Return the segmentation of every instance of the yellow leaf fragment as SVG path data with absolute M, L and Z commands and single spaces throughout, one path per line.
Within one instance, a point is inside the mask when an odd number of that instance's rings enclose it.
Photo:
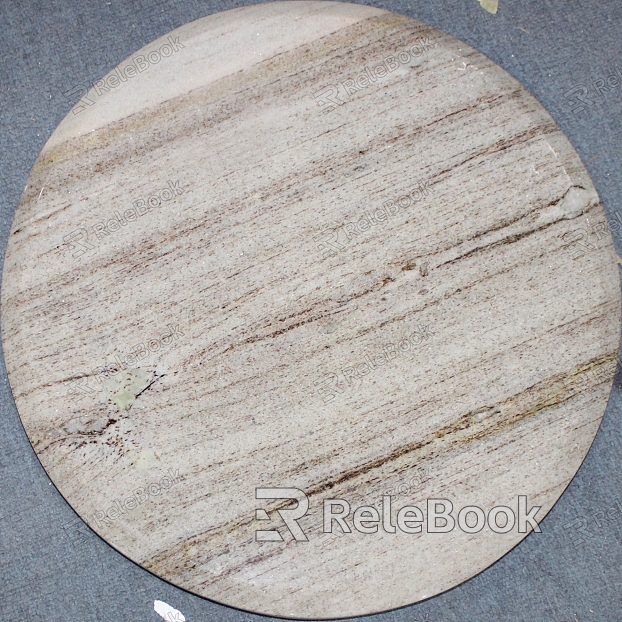
M 483 8 L 487 11 L 493 14 L 496 14 L 498 9 L 498 0 L 479 0 L 482 7 Z

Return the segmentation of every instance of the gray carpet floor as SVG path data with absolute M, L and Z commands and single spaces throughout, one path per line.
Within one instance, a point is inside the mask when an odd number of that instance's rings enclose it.
M 0 363 L 0 622 L 162 621 L 153 608 L 154 600 L 163 600 L 180 610 L 189 622 L 228 622 L 267 618 L 221 606 L 178 589 L 133 564 L 88 529 L 56 490 L 33 453 L 16 410 L 2 359 Z M 622 501 L 622 395 L 618 375 L 599 434 L 579 472 L 541 526 L 542 534 L 533 534 L 486 571 L 450 591 L 413 606 L 370 617 L 379 622 L 553 622 L 622 621 L 622 514 L 607 511 Z M 426 22 L 458 38 L 487 55 L 520 81 L 546 108 L 566 134 L 585 163 L 610 218 L 622 207 L 622 84 L 598 92 L 593 83 L 604 84 L 622 62 L 622 3 L 618 0 L 501 0 L 496 16 L 483 11 L 477 0 L 389 0 L 367 4 L 392 10 Z M 0 0 L 0 16 L 3 26 L 0 69 L 0 163 L 0 243 L 5 250 L 13 215 L 30 171 L 42 147 L 73 104 L 63 94 L 77 85 L 90 85 L 133 52 L 172 29 L 200 17 L 248 3 L 201 0 L 46 0 Z M 620 233 L 614 233 L 618 254 L 622 255 Z M 583 104 L 575 98 L 587 91 Z

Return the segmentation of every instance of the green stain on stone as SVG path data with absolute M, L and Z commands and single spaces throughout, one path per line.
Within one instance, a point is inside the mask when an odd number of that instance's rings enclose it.
M 111 402 L 116 405 L 120 411 L 129 410 L 135 401 L 137 396 L 141 393 L 153 382 L 155 375 L 141 368 L 137 368 L 123 372 L 115 377 L 108 379 L 105 384 L 107 390 L 110 395 Z

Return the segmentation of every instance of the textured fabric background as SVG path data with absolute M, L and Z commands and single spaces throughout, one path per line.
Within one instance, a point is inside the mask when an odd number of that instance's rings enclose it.
M 28 622 L 159 621 L 153 609 L 154 599 L 163 600 L 180 610 L 189 622 L 260 620 L 265 618 L 228 608 L 188 594 L 149 574 L 118 553 L 87 528 L 51 484 L 31 448 L 16 411 L 2 359 L 0 364 L 0 621 Z M 551 622 L 622 621 L 622 513 L 615 519 L 599 518 L 618 500 L 622 505 L 622 400 L 618 376 L 601 429 L 584 464 L 564 495 L 541 525 L 543 533 L 533 534 L 491 568 L 451 591 L 411 607 L 373 616 L 374 622 L 451 622 L 542 621 Z M 596 96 L 591 82 L 609 77 L 622 62 L 622 3 L 617 0 L 501 0 L 497 15 L 486 13 L 476 0 L 397 0 L 368 3 L 422 20 L 470 44 L 497 62 L 534 94 L 562 128 L 585 163 L 609 216 L 622 205 L 622 85 Z M 62 94 L 78 84 L 90 85 L 133 52 L 172 29 L 200 17 L 247 3 L 203 0 L 46 0 L 1 0 L 0 14 L 3 30 L 0 75 L 0 166 L 0 245 L 5 249 L 13 215 L 30 171 L 45 141 L 72 107 Z M 580 83 L 588 86 L 593 103 L 577 115 L 564 93 Z M 576 545 L 579 534 L 563 526 L 578 518 L 585 518 L 590 535 Z M 621 236 L 614 234 L 618 254 L 622 254 Z

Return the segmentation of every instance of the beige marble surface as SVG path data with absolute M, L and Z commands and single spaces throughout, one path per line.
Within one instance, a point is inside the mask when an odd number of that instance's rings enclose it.
M 7 252 L 2 291 L 2 334 L 9 379 L 22 421 L 41 462 L 63 495 L 90 526 L 119 551 L 170 582 L 216 601 L 261 613 L 305 619 L 353 616 L 403 606 L 445 591 L 488 567 L 526 536 L 515 528 L 507 533 L 429 533 L 321 534 L 321 506 L 326 498 L 346 498 L 354 508 L 391 490 L 394 508 L 447 497 L 455 506 L 515 506 L 521 494 L 545 516 L 577 471 L 597 431 L 610 392 L 619 338 L 620 288 L 611 239 L 576 240 L 574 231 L 606 219 L 596 193 L 577 155 L 548 114 L 514 79 L 472 48 L 421 23 L 373 8 L 326 2 L 287 2 L 238 9 L 201 19 L 171 33 L 176 49 L 131 78 L 108 81 L 58 127 L 34 166 L 15 217 Z M 285 502 L 256 500 L 257 487 L 298 487 L 309 495 L 309 514 L 299 521 L 309 541 L 295 542 L 274 510 Z M 255 530 L 277 528 L 283 542 L 256 542 Z M 136 54 L 145 55 L 168 44 L 165 36 Z M 255 520 L 256 508 L 267 509 L 272 521 Z M 114 500 L 137 499 L 118 510 Z

